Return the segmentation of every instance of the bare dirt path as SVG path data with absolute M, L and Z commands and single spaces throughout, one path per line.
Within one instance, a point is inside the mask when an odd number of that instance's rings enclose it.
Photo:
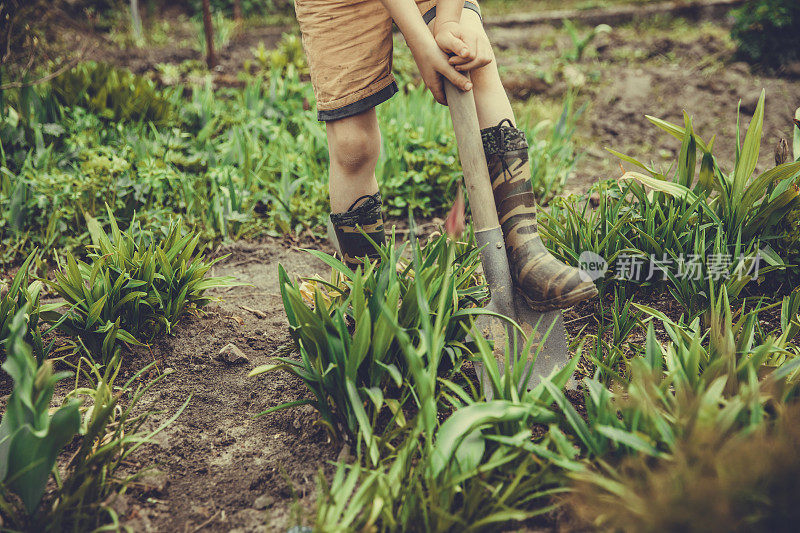
M 250 416 L 272 406 L 301 397 L 305 392 L 301 382 L 279 373 L 259 378 L 248 378 L 248 371 L 291 345 L 279 292 L 276 269 L 281 262 L 289 272 L 304 275 L 323 273 L 322 264 L 309 255 L 275 240 L 259 244 L 237 244 L 229 247 L 230 257 L 218 265 L 215 275 L 231 275 L 251 285 L 216 292 L 223 301 L 182 322 L 174 335 L 158 342 L 151 353 L 137 354 L 139 361 L 130 361 L 129 369 L 141 366 L 154 357 L 162 367 L 170 367 L 175 371 L 150 394 L 143 407 L 165 410 L 159 419 L 167 418 L 192 394 L 192 400 L 182 416 L 157 439 L 158 443 L 138 458 L 145 464 L 154 463 L 161 474 L 147 475 L 143 488 L 136 488 L 121 506 L 136 531 L 282 531 L 298 522 L 313 523 L 313 497 L 318 469 L 337 456 L 339 450 L 329 442 L 324 431 L 314 424 L 315 416 L 311 410 L 296 408 L 254 419 Z M 249 360 L 235 365 L 214 359 L 229 342 L 235 344 Z

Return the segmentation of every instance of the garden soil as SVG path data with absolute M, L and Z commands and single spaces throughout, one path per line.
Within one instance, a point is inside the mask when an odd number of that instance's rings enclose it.
M 291 342 L 278 288 L 278 264 L 282 264 L 289 272 L 306 276 L 324 273 L 324 265 L 309 254 L 278 240 L 257 244 L 235 244 L 220 252 L 231 254 L 215 268 L 215 275 L 234 276 L 248 285 L 213 292 L 222 300 L 185 320 L 176 328 L 175 334 L 156 343 L 150 351 L 142 351 L 127 366 L 134 369 L 155 360 L 160 368 L 175 370 L 150 393 L 142 407 L 163 411 L 152 419 L 153 425 L 171 416 L 190 395 L 191 399 L 184 413 L 156 439 L 156 444 L 138 458 L 144 463 L 156 466 L 122 501 L 115 503 L 136 531 L 281 531 L 297 523 L 312 524 L 317 471 L 339 455 L 341 447 L 330 442 L 310 408 L 297 407 L 257 418 L 253 417 L 267 408 L 308 396 L 302 382 L 283 373 L 248 378 L 248 372 L 277 355 L 296 356 L 290 352 Z M 232 343 L 246 359 L 220 360 L 220 351 Z

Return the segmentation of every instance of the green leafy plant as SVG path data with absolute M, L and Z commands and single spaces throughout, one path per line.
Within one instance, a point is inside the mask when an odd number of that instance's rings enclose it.
M 546 201 L 562 191 L 579 158 L 576 153 L 573 138 L 577 123 L 586 108 L 585 104 L 576 109 L 575 104 L 576 95 L 570 91 L 565 98 L 561 114 L 557 122 L 553 126 L 547 121 L 543 121 L 530 128 L 524 127 L 529 144 L 529 158 L 531 170 L 531 182 L 534 191 L 539 198 Z M 547 128 L 551 128 L 549 135 L 545 135 Z
M 407 90 L 402 98 L 395 98 L 379 109 L 382 127 L 383 150 L 376 171 L 389 216 L 404 216 L 410 208 L 422 216 L 429 216 L 442 211 L 451 204 L 460 180 L 460 170 L 457 163 L 457 151 L 447 111 L 432 100 L 423 84 Z M 562 114 L 555 125 L 545 121 L 533 125 L 519 124 L 528 138 L 533 190 L 540 198 L 549 199 L 562 189 L 577 160 L 573 140 L 576 123 L 585 108 L 575 109 L 573 94 L 565 99 Z
M 50 87 L 60 104 L 68 107 L 81 106 L 106 119 L 118 121 L 150 121 L 155 123 L 164 124 L 174 116 L 174 107 L 169 97 L 157 89 L 152 82 L 127 70 L 114 67 L 103 63 L 85 62 L 58 76 L 50 82 Z
M 579 522 L 572 524 L 576 529 L 587 528 L 620 531 L 711 531 L 775 530 L 797 521 L 797 507 L 792 496 L 797 490 L 797 480 L 800 473 L 796 450 L 800 443 L 797 405 L 779 410 L 776 422 L 752 432 L 719 435 L 706 428 L 701 428 L 676 442 L 671 459 L 654 460 L 649 457 L 629 457 L 616 467 L 607 467 L 574 475 L 570 494 L 564 499 Z
M 664 274 L 668 281 L 669 292 L 681 305 L 692 318 L 699 316 L 708 324 L 711 303 L 722 287 L 730 298 L 738 298 L 750 281 L 760 278 L 777 269 L 785 267 L 784 263 L 768 249 L 762 250 L 755 249 L 752 243 L 748 249 L 738 241 L 732 249 L 724 244 L 722 233 L 717 233 L 713 243 L 709 244 L 706 236 L 712 232 L 701 226 L 695 226 L 690 232 L 694 242 L 694 250 L 685 258 L 671 252 L 667 252 L 678 269 L 667 269 Z
M 308 74 L 308 67 L 300 36 L 295 33 L 286 33 L 282 35 L 281 39 L 273 50 L 267 50 L 263 42 L 259 42 L 258 46 L 253 49 L 254 56 L 262 70 L 269 72 L 275 70 L 282 72 L 293 69 L 302 74 Z
M 776 248 L 785 258 L 789 262 L 796 265 L 800 259 L 800 207 L 796 206 L 793 210 L 787 213 L 782 219 L 780 223 L 781 236 L 776 244 Z M 800 107 L 795 112 L 794 119 L 792 147 L 790 154 L 788 147 L 788 142 L 783 146 L 781 151 L 786 153 L 781 154 L 781 159 L 793 158 L 795 162 L 800 162 Z M 779 160 L 776 154 L 776 162 Z
M 53 373 L 53 363 L 48 359 L 38 366 L 25 339 L 25 308 L 14 318 L 7 362 L 2 366 L 14 380 L 14 387 L 0 425 L 0 502 L 6 526 L 39 531 L 82 531 L 118 521 L 115 512 L 106 505 L 109 496 L 126 489 L 141 473 L 128 471 L 121 477 L 118 472 L 134 453 L 175 420 L 187 406 L 190 398 L 169 418 L 154 429 L 142 429 L 154 411 L 133 414 L 137 404 L 148 391 L 169 374 L 163 373 L 145 383 L 133 386 L 154 368 L 155 362 L 132 374 L 124 384 L 116 384 L 122 362 L 118 352 L 102 371 L 89 354 L 81 358 L 76 368 L 80 377 L 85 378 L 88 386 L 77 386 L 67 395 L 62 406 L 50 414 L 50 404 L 55 383 L 68 376 L 69 372 Z M 77 435 L 79 443 L 61 469 L 54 468 L 59 453 Z M 52 472 L 55 480 L 55 490 L 47 495 L 47 506 L 38 506 Z
M 187 81 L 192 90 L 158 89 L 148 80 L 103 64 L 83 63 L 46 84 L 3 92 L 0 129 L 0 263 L 15 264 L 37 246 L 48 261 L 55 250 L 81 255 L 89 238 L 84 213 L 109 226 L 105 205 L 109 204 L 120 226 L 167 227 L 171 216 L 177 211 L 191 228 L 201 234 L 202 242 L 270 235 L 322 233 L 328 212 L 327 144 L 324 127 L 316 120 L 312 88 L 299 66 L 285 68 L 272 65 L 252 76 L 243 73 L 244 88 L 218 88 L 192 74 L 196 63 L 188 62 L 160 74 Z M 404 95 L 380 107 L 383 149 L 377 172 L 389 216 L 404 216 L 410 206 L 423 216 L 440 215 L 450 203 L 461 178 L 447 110 L 433 102 L 417 78 L 409 78 Z M 528 133 L 535 191 L 545 199 L 558 192 L 576 160 L 572 135 L 577 112 L 569 99 L 561 118 L 553 127 L 548 123 L 521 125 Z M 294 63 L 300 53 L 298 39 L 286 37 L 281 53 Z M 265 61 L 273 54 L 264 49 Z
M 641 356 L 629 359 L 630 377 L 629 381 L 619 380 L 620 389 L 608 390 L 595 378 L 583 379 L 586 420 L 580 417 L 565 396 L 554 387 L 548 387 L 562 413 L 558 429 L 566 433 L 583 451 L 585 457 L 607 460 L 639 454 L 666 459 L 674 456 L 676 443 L 698 431 L 709 431 L 721 436 L 753 431 L 769 420 L 773 411 L 769 402 L 782 403 L 795 396 L 800 375 L 800 360 L 789 351 L 786 337 L 771 337 L 756 343 L 756 313 L 741 314 L 736 321 L 724 289 L 713 302 L 709 329 L 704 331 L 698 318 L 688 325 L 674 322 L 659 311 L 637 304 L 638 308 L 661 321 L 671 341 L 664 346 L 658 342 L 653 325 L 649 324 Z M 577 461 L 575 453 L 570 452 L 561 463 L 573 472 L 583 472 L 587 465 Z M 536 448 L 525 445 L 535 453 Z
M 564 54 L 563 58 L 568 61 L 573 62 L 577 62 L 581 60 L 587 47 L 596 39 L 598 35 L 609 33 L 612 28 L 606 24 L 601 24 L 592 29 L 583 36 L 580 35 L 577 28 L 573 22 L 565 18 L 562 22 L 569 35 L 572 42 L 572 48 Z
M 0 299 L 0 354 L 5 358 L 6 344 L 11 336 L 11 328 L 17 313 L 24 309 L 26 325 L 25 341 L 31 348 L 38 365 L 42 365 L 47 358 L 53 356 L 58 352 L 74 349 L 66 343 L 56 349 L 56 338 L 50 335 L 61 324 L 58 322 L 43 330 L 40 323 L 41 314 L 46 313 L 58 308 L 59 304 L 40 305 L 40 297 L 44 285 L 39 280 L 29 283 L 29 269 L 37 254 L 35 249 L 20 267 L 7 291 Z M 46 337 L 50 337 L 50 342 L 44 343 Z
M 783 163 L 757 176 L 752 176 L 758 159 L 765 99 L 763 93 L 743 143 L 737 147 L 734 169 L 727 174 L 720 168 L 712 152 L 713 141 L 707 144 L 694 133 L 688 115 L 684 129 L 649 116 L 653 123 L 682 141 L 681 151 L 670 175 L 617 152 L 613 152 L 625 161 L 650 173 L 626 172 L 621 182 L 611 181 L 598 184 L 583 198 L 554 199 L 549 212 L 542 212 L 540 227 L 552 252 L 567 263 L 577 265 L 583 252 L 593 252 L 606 260 L 609 269 L 596 283 L 602 295 L 621 283 L 633 282 L 641 286 L 667 286 L 675 298 L 693 315 L 705 314 L 717 286 L 724 283 L 730 296 L 736 298 L 750 280 L 774 270 L 787 268 L 789 253 L 782 259 L 769 243 L 782 250 L 787 233 L 786 222 L 799 206 L 800 161 Z M 598 201 L 597 209 L 592 209 L 592 194 Z M 630 264 L 621 274 L 622 260 Z M 698 151 L 702 154 L 698 172 Z M 693 275 L 689 267 L 698 269 Z
M 539 219 L 540 231 L 546 238 L 546 243 L 552 253 L 567 264 L 580 265 L 582 253 L 589 252 L 605 260 L 606 271 L 595 281 L 603 301 L 620 287 L 662 287 L 666 280 L 652 260 L 661 260 L 663 266 L 677 268 L 677 262 L 699 252 L 703 257 L 710 245 L 704 240 L 709 224 L 697 225 L 702 219 L 695 205 L 659 192 L 648 192 L 644 186 L 632 180 L 621 183 L 617 180 L 608 180 L 597 184 L 581 198 L 574 196 L 552 199 L 550 210 L 543 210 Z M 592 207 L 593 197 L 597 199 L 597 208 Z
M 93 242 L 90 263 L 75 259 L 69 252 L 49 286 L 72 307 L 63 314 L 53 311 L 44 316 L 53 323 L 62 321 L 59 328 L 71 335 L 80 336 L 87 345 L 91 353 L 113 356 L 112 346 L 118 341 L 136 344 L 139 338 L 150 338 L 164 329 L 169 333 L 176 322 L 191 309 L 201 307 L 212 300 L 204 293 L 211 288 L 236 285 L 233 279 L 228 277 L 206 278 L 206 274 L 219 259 L 207 262 L 197 250 L 199 235 L 190 233 L 185 234 L 181 220 L 173 221 L 165 236 L 156 242 L 154 238 L 148 243 L 143 239 L 135 240 L 128 231 L 122 233 L 110 211 L 111 235 L 106 234 L 98 222 L 87 215 L 87 223 Z
M 238 26 L 235 20 L 226 17 L 224 13 L 220 12 L 213 12 L 211 17 L 214 30 L 213 37 L 215 50 L 221 51 L 228 45 L 235 34 Z M 203 53 L 206 49 L 206 37 L 203 25 L 203 18 L 199 16 L 192 19 L 195 31 L 195 50 Z
M 643 314 L 634 307 L 635 284 L 622 285 L 614 287 L 613 304 L 608 306 L 602 299 L 598 301 L 600 308 L 597 314 L 598 329 L 596 334 L 587 336 L 585 340 L 593 340 L 595 353 L 587 352 L 585 357 L 596 366 L 594 372 L 584 368 L 584 375 L 595 374 L 595 378 L 607 385 L 619 378 L 619 374 L 626 372 L 625 359 L 625 348 L 629 337 L 638 327 Z
M 431 470 L 433 453 L 442 461 L 440 447 L 433 452 L 425 450 L 427 440 L 420 443 L 418 433 L 413 433 L 399 446 L 398 451 L 377 468 L 367 469 L 357 465 L 347 466 L 340 464 L 330 484 L 320 473 L 318 506 L 315 528 L 320 531 L 339 532 L 377 528 L 382 531 L 494 531 L 510 522 L 529 519 L 553 510 L 547 498 L 562 491 L 557 486 L 556 479 L 548 465 L 538 462 L 530 455 L 508 447 L 489 444 L 486 451 L 488 459 L 476 455 L 476 463 L 436 474 Z M 470 419 L 453 414 L 454 419 L 469 424 L 464 428 L 470 431 L 480 428 L 490 434 L 492 428 L 526 419 L 525 409 L 499 401 L 481 405 L 481 411 L 464 412 Z M 455 464 L 458 459 L 455 454 L 449 457 Z
M 732 171 L 727 173 L 719 167 L 712 152 L 713 140 L 708 145 L 693 132 L 691 120 L 685 115 L 685 127 L 681 128 L 659 119 L 648 117 L 655 125 L 682 141 L 682 146 L 673 179 L 669 180 L 665 175 L 629 157 L 618 154 L 622 159 L 648 172 L 650 176 L 637 172 L 628 172 L 623 178 L 637 180 L 648 187 L 689 203 L 698 205 L 714 224 L 722 226 L 730 245 L 740 237 L 745 244 L 758 236 L 762 239 L 774 238 L 776 224 L 799 203 L 800 189 L 797 184 L 800 179 L 800 162 L 784 163 L 752 177 L 758 161 L 763 125 L 765 92 L 763 90 L 742 144 L 740 137 L 737 118 L 737 139 L 735 163 Z M 702 156 L 699 174 L 695 173 L 698 148 Z
M 367 264 L 353 272 L 337 259 L 316 250 L 308 251 L 334 269 L 333 281 L 307 280 L 304 285 L 292 282 L 284 269 L 279 267 L 279 277 L 284 306 L 295 343 L 300 352 L 301 359 L 279 358 L 278 362 L 253 369 L 251 376 L 280 370 L 299 376 L 314 396 L 314 400 L 299 400 L 271 408 L 262 414 L 300 404 L 311 404 L 319 413 L 323 424 L 336 437 L 347 437 L 367 444 L 373 462 L 378 458 L 378 442 L 373 429 L 383 408 L 389 408 L 399 427 L 405 424 L 402 409 L 410 393 L 406 383 L 409 370 L 397 340 L 394 323 L 413 336 L 428 315 L 433 313 L 446 329 L 443 337 L 448 358 L 444 361 L 419 361 L 424 365 L 430 365 L 435 373 L 455 369 L 468 353 L 464 326 L 477 311 L 474 304 L 487 294 L 475 274 L 478 264 L 478 251 L 473 247 L 451 243 L 443 236 L 422 247 L 417 240 L 411 244 L 415 261 L 412 265 L 400 259 L 406 246 L 397 246 L 393 239 L 380 250 L 380 264 Z
M 33 251 L 20 267 L 16 274 L 12 280 L 10 286 L 4 284 L 2 288 L 0 299 L 0 350 L 0 354 L 5 353 L 5 345 L 11 334 L 11 328 L 15 318 L 19 310 L 24 308 L 29 309 L 28 304 L 35 299 L 28 286 L 29 282 L 29 276 L 28 271 L 31 263 L 35 255 Z
M 7 347 L 7 358 L 2 367 L 13 378 L 14 386 L 0 424 L 0 477 L 4 492 L 9 491 L 20 497 L 26 514 L 31 515 L 39 504 L 59 452 L 79 430 L 81 421 L 78 401 L 69 400 L 51 415 L 49 410 L 55 383 L 69 376 L 69 372 L 54 373 L 52 364 L 49 360 L 38 366 L 30 347 L 24 340 L 27 328 L 25 318 L 27 306 L 18 311 L 12 322 Z M 13 511 L 14 504 L 4 495 L 0 505 L 4 511 Z
M 429 216 L 442 210 L 452 202 L 460 179 L 454 140 L 449 124 L 450 120 L 446 110 L 437 108 L 424 86 L 416 86 L 401 98 L 396 98 L 378 109 L 382 126 L 382 154 L 376 173 L 382 188 L 382 195 L 386 202 L 387 213 L 391 216 L 403 216 L 412 210 L 421 216 Z
M 532 437 L 530 424 L 556 420 L 549 408 L 552 398 L 543 384 L 527 392 L 526 355 L 518 359 L 506 348 L 505 362 L 508 372 L 502 373 L 490 344 L 473 330 L 476 342 L 475 355 L 484 363 L 495 398 L 484 402 L 484 392 L 468 391 L 446 377 L 438 377 L 435 362 L 446 359 L 446 322 L 432 314 L 422 314 L 418 337 L 413 339 L 396 323 L 394 327 L 410 372 L 410 383 L 419 408 L 400 444 L 371 469 L 340 464 L 330 485 L 321 474 L 316 528 L 322 531 L 348 531 L 375 528 L 385 531 L 452 531 L 492 531 L 515 520 L 522 521 L 552 510 L 548 498 L 561 491 L 553 467 L 523 449 L 520 443 Z M 551 386 L 563 387 L 573 372 L 578 361 L 576 356 L 565 368 L 551 376 Z M 442 423 L 437 415 L 443 403 L 453 410 Z M 435 307 L 441 309 L 450 297 L 442 292 Z M 424 300 L 420 285 L 416 291 L 417 299 Z M 415 269 L 420 267 L 418 257 L 414 259 Z
M 119 521 L 115 511 L 106 503 L 116 494 L 124 492 L 137 481 L 145 471 L 131 470 L 125 467 L 130 464 L 135 453 L 152 442 L 153 438 L 170 425 L 182 414 L 191 400 L 191 396 L 168 418 L 154 427 L 147 425 L 151 416 L 160 412 L 152 410 L 137 411 L 140 401 L 158 384 L 168 377 L 171 372 L 158 373 L 155 378 L 146 378 L 155 370 L 155 363 L 151 363 L 130 375 L 124 382 L 120 382 L 121 359 L 118 353 L 103 369 L 88 352 L 80 361 L 77 370 L 88 384 L 84 386 L 76 386 L 67 398 L 81 398 L 86 406 L 81 424 L 80 444 L 65 465 L 64 474 L 57 479 L 57 490 L 50 508 L 38 518 L 42 528 L 48 531 L 84 531 Z

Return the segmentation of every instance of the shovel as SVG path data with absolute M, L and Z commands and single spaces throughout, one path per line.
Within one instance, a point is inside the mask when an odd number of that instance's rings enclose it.
M 494 342 L 494 355 L 502 372 L 504 371 L 505 347 L 507 342 L 514 352 L 509 360 L 525 362 L 526 367 L 521 376 L 529 376 L 528 390 L 534 388 L 543 376 L 549 375 L 555 368 L 560 369 L 567 363 L 570 357 L 562 313 L 558 310 L 543 313 L 532 310 L 514 288 L 507 257 L 504 240 L 497 213 L 480 132 L 473 92 L 462 92 L 445 79 L 445 90 L 454 128 L 474 225 L 474 231 L 478 247 L 483 247 L 481 258 L 484 274 L 490 290 L 490 300 L 485 309 L 509 317 L 519 324 L 527 337 L 534 336 L 530 353 L 523 354 L 525 342 L 517 334 L 517 330 L 507 321 L 484 316 L 478 322 L 477 326 L 484 336 Z M 481 365 L 477 368 L 487 399 L 492 395 L 485 369 Z

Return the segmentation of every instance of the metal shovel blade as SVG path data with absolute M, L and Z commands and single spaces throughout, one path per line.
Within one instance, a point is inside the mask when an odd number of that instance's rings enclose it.
M 557 310 L 544 313 L 534 311 L 514 288 L 509 267 L 501 228 L 475 232 L 478 247 L 483 247 L 481 259 L 491 298 L 485 309 L 507 316 L 519 324 L 526 338 L 534 336 L 529 353 L 521 353 L 525 348 L 525 340 L 509 322 L 495 317 L 484 316 L 476 322 L 478 330 L 484 337 L 493 341 L 495 358 L 501 373 L 505 371 L 506 346 L 512 350 L 509 359 L 527 365 L 520 375 L 530 377 L 527 386 L 529 390 L 537 385 L 543 376 L 549 375 L 554 369 L 564 367 L 570 358 L 566 332 L 561 311 Z M 477 371 L 482 383 L 485 397 L 491 400 L 492 393 L 486 370 L 481 364 L 477 364 Z

